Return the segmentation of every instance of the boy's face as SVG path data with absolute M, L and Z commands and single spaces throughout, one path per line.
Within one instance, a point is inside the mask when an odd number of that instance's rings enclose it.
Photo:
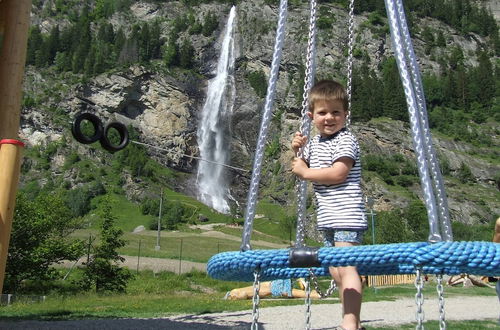
M 344 108 L 343 103 L 339 100 L 319 100 L 314 103 L 313 112 L 314 113 L 308 112 L 309 117 L 312 119 L 313 123 L 316 127 L 322 137 L 327 137 L 332 135 L 339 131 L 344 127 L 346 120 L 347 112 Z

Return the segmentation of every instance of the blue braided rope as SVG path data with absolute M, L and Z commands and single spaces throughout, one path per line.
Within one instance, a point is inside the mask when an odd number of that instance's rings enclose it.
M 462 273 L 476 274 L 487 276 L 500 276 L 500 244 L 489 242 L 445 242 L 433 243 L 419 242 L 335 248 L 322 247 L 318 251 L 318 258 L 322 267 L 312 268 L 319 277 L 329 275 L 328 266 L 357 266 L 358 272 L 363 275 L 402 274 L 413 274 L 416 266 L 422 267 L 424 273 L 431 274 L 445 274 L 454 275 Z M 268 280 L 307 277 L 309 273 L 307 268 L 290 268 L 288 259 L 289 255 L 289 249 L 280 249 L 276 250 L 255 250 L 228 252 L 219 253 L 211 258 L 207 265 L 208 274 L 215 279 L 226 280 L 253 281 L 253 272 L 256 268 L 261 270 L 261 280 Z

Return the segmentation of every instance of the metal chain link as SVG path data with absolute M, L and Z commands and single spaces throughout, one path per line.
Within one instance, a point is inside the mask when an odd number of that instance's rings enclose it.
M 444 290 L 442 282 L 443 282 L 443 278 L 442 274 L 438 274 L 440 275 L 437 275 L 437 285 L 436 287 L 438 295 L 439 301 L 439 322 L 440 330 L 444 330 L 446 329 L 445 310 L 444 306 L 445 302 L 444 297 Z
M 305 288 L 306 294 L 305 303 L 306 307 L 305 318 L 306 322 L 305 327 L 306 330 L 310 330 L 311 328 L 311 290 L 310 281 L 308 277 L 305 282 Z
M 252 321 L 251 330 L 256 330 L 258 329 L 259 307 L 260 299 L 259 295 L 260 285 L 260 270 L 257 268 L 254 272 L 253 296 L 252 301 L 253 305 L 252 314 Z
M 415 296 L 415 299 L 417 307 L 416 316 L 417 324 L 416 329 L 419 330 L 423 330 L 424 328 L 423 322 L 424 320 L 424 316 L 423 305 L 424 301 L 423 290 L 424 282 L 423 284 L 422 272 L 421 268 L 417 268 L 416 271 L 415 286 L 417 290 L 417 292 Z
M 309 92 L 314 82 L 315 68 L 315 57 L 316 49 L 315 45 L 316 35 L 316 20 L 317 4 L 315 0 L 310 0 L 310 15 L 308 41 L 306 57 L 306 68 L 304 84 L 303 96 L 301 114 L 301 122 L 300 131 L 303 136 L 309 137 L 311 126 L 311 120 L 307 114 L 309 110 L 309 106 L 308 102 Z M 305 238 L 306 209 L 307 187 L 307 183 L 305 180 L 297 179 L 296 185 L 297 199 L 297 217 L 296 234 L 295 247 L 303 247 Z M 298 153 L 297 157 L 302 157 L 302 148 Z
M 329 297 L 337 288 L 336 283 L 333 279 L 331 280 L 329 288 L 324 292 L 322 290 L 319 285 L 317 276 L 316 276 L 312 270 L 313 269 L 309 269 L 310 278 L 315 289 L 319 295 L 322 299 Z
M 347 86 L 348 108 L 348 113 L 345 126 L 349 129 L 351 121 L 352 97 L 352 81 L 353 59 L 354 32 L 354 0 L 350 0 L 349 7 L 349 21 L 348 26 L 349 24 L 348 30 L 348 49 L 347 72 Z

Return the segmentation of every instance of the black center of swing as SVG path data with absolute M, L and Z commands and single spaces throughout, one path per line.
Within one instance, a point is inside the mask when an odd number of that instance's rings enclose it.
M 318 267 L 322 267 L 318 257 L 318 252 L 319 248 L 315 247 L 296 247 L 290 249 L 289 256 L 289 261 L 290 267 L 295 268 L 303 268 Z

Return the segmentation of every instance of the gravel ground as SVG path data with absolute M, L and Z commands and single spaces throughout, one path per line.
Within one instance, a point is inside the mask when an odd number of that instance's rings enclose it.
M 23 329 L 64 330 L 68 329 L 83 330 L 91 329 L 116 330 L 149 329 L 182 329 L 191 330 L 206 329 L 210 330 L 225 329 L 250 329 L 252 314 L 251 310 L 244 311 L 195 315 L 180 315 L 155 319 L 115 319 L 93 320 L 63 321 L 30 321 L 10 322 L 0 321 L 0 329 L 18 330 Z M 370 302 L 364 303 L 362 307 L 362 323 L 365 327 L 376 326 L 393 325 L 415 322 L 415 300 L 411 298 L 405 298 L 394 301 Z M 446 320 L 479 320 L 486 319 L 497 320 L 500 312 L 498 298 L 494 296 L 484 297 L 452 297 L 445 300 Z M 265 308 L 260 309 L 259 329 L 272 330 L 305 329 L 305 306 L 299 305 L 297 306 L 284 306 Z M 312 308 L 311 323 L 312 329 L 319 330 L 333 329 L 340 321 L 341 308 L 339 303 L 315 305 L 314 302 Z M 439 319 L 437 298 L 426 298 L 424 304 L 425 320 L 435 320 Z

